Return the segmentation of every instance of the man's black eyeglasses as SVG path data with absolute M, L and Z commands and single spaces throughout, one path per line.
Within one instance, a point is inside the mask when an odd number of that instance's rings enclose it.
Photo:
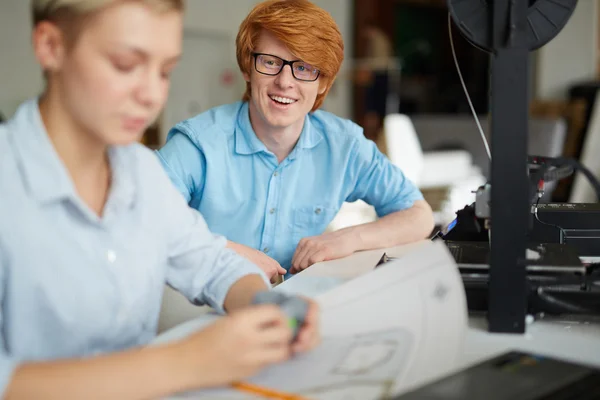
M 255 70 L 262 74 L 272 76 L 278 75 L 286 65 L 290 65 L 292 73 L 295 79 L 302 81 L 313 81 L 317 80 L 320 74 L 320 71 L 312 65 L 300 60 L 295 60 L 289 61 L 273 55 L 262 53 L 253 53 Z

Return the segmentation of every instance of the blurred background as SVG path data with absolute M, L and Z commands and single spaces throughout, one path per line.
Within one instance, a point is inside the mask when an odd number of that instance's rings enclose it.
M 340 116 L 354 120 L 365 128 L 365 135 L 372 140 L 419 185 L 436 211 L 439 224 L 446 221 L 472 197 L 471 191 L 489 174 L 489 161 L 458 77 L 449 42 L 446 0 L 313 0 L 317 4 L 330 12 L 339 25 L 346 44 L 346 58 L 339 76 L 322 108 Z M 600 161 L 594 155 L 600 152 L 600 103 L 595 101 L 600 74 L 600 5 L 599 0 L 579 0 L 575 13 L 558 37 L 531 55 L 530 72 L 530 153 L 551 156 L 565 155 L 578 158 L 596 173 L 600 172 Z M 239 100 L 245 85 L 235 62 L 235 36 L 240 23 L 257 1 L 253 0 L 188 0 L 185 23 L 184 58 L 174 74 L 168 105 L 160 118 L 146 133 L 143 143 L 153 148 L 161 146 L 170 127 L 177 122 L 219 105 Z M 0 118 L 10 118 L 20 102 L 39 93 L 43 81 L 30 47 L 29 0 L 0 0 Z M 484 130 L 488 133 L 489 56 L 471 46 L 453 29 L 457 57 L 470 95 Z M 577 176 L 563 181 L 546 194 L 546 200 L 565 201 L 596 201 L 588 184 Z

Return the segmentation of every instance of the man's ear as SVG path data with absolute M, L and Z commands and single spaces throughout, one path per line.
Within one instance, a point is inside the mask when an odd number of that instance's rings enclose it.
M 243 75 L 242 73 L 244 79 L 246 82 L 250 82 L 250 77 L 248 73 L 244 72 L 243 71 Z
M 319 83 L 319 87 L 318 94 L 321 95 L 326 91 L 329 85 L 329 81 L 322 81 Z
M 36 58 L 44 71 L 51 73 L 60 69 L 63 64 L 66 51 L 66 45 L 64 35 L 57 25 L 48 21 L 42 21 L 34 28 L 32 38 L 34 53 Z

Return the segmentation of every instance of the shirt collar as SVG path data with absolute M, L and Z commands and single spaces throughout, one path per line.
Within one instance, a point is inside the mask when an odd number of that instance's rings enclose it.
M 48 203 L 69 197 L 75 192 L 73 184 L 64 165 L 60 160 L 48 136 L 39 113 L 38 100 L 34 99 L 26 102 L 20 106 L 10 123 L 9 128 L 13 133 L 17 156 L 20 160 L 22 173 L 29 191 L 35 199 L 42 203 Z
M 237 119 L 237 123 L 235 131 L 235 150 L 237 154 L 243 154 L 247 155 L 262 152 L 268 152 L 268 150 L 256 135 L 251 124 L 249 114 L 248 102 L 244 102 L 239 112 Z M 305 118 L 303 129 L 295 149 L 291 152 L 295 154 L 297 148 L 308 149 L 314 148 L 323 138 L 322 134 L 312 126 L 309 114 Z
M 241 107 L 238 114 L 236 127 L 235 130 L 235 150 L 237 154 L 248 155 L 260 152 L 268 152 L 268 150 L 264 144 L 259 140 L 254 131 L 250 122 L 248 102 L 244 102 Z
M 108 152 L 112 175 L 110 191 L 105 208 L 112 210 L 123 208 L 128 208 L 133 207 L 137 192 L 137 187 L 136 182 L 140 180 L 135 177 L 139 174 L 136 168 L 136 164 L 131 162 L 131 156 L 125 147 L 114 146 L 109 148 Z
M 298 148 L 311 149 L 317 146 L 323 138 L 322 134 L 314 126 L 311 121 L 310 114 L 308 114 L 305 118 L 304 126 L 297 145 Z
M 21 169 L 28 190 L 39 203 L 46 204 L 70 198 L 78 198 L 74 185 L 67 169 L 58 155 L 48 136 L 39 111 L 38 99 L 32 99 L 22 104 L 9 123 L 8 130 L 14 132 L 14 140 L 17 156 L 20 161 Z M 110 148 L 109 155 L 112 176 L 111 191 L 107 204 L 118 205 L 132 205 L 135 194 L 135 181 L 132 170 L 125 165 L 126 159 L 122 149 L 116 148 Z

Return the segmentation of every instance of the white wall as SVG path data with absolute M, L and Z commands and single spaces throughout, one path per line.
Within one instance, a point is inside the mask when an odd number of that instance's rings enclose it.
M 538 51 L 536 90 L 536 97 L 544 99 L 563 99 L 566 95 L 566 86 L 579 80 L 592 78 L 596 75 L 598 15 L 599 0 L 579 0 L 576 10 L 565 28 L 555 39 Z M 20 102 L 38 93 L 42 83 L 41 75 L 32 55 L 30 44 L 29 1 L 21 0 L 0 0 L 0 112 L 9 117 Z M 233 41 L 239 25 L 243 18 L 257 1 L 253 0 L 188 0 L 188 9 L 185 22 L 186 28 L 213 31 L 229 35 Z M 350 0 L 315 0 L 315 2 L 330 12 L 338 23 L 346 42 L 346 59 L 352 58 L 352 6 Z M 341 116 L 351 117 L 351 89 L 349 83 L 343 79 L 339 79 L 334 90 L 326 102 L 325 108 Z
M 21 0 L 0 0 L 0 111 L 6 116 L 11 116 L 19 103 L 28 98 L 35 95 L 40 91 L 42 83 L 41 75 L 32 53 L 30 43 L 30 32 L 29 1 Z M 232 49 L 239 25 L 250 10 L 259 1 L 255 0 L 188 0 L 185 21 L 185 29 L 229 35 Z M 314 2 L 331 13 L 339 25 L 346 42 L 346 56 L 351 57 L 351 5 L 349 0 L 318 0 Z M 327 109 L 341 116 L 350 117 L 351 104 L 349 83 L 340 81 L 325 105 Z M 230 56 L 235 62 L 235 53 Z
M 0 0 L 0 112 L 6 117 L 11 116 L 21 102 L 38 94 L 42 85 L 41 73 L 35 61 L 30 43 L 30 28 L 29 1 L 19 0 Z
M 598 0 L 579 0 L 576 9 L 565 27 L 552 41 L 538 51 L 536 92 L 537 98 L 548 100 L 558 100 L 567 98 L 568 86 L 576 82 L 595 78 L 598 58 L 597 44 L 598 34 L 598 10 L 600 6 Z
M 243 19 L 258 1 L 252 0 L 188 0 L 186 13 L 185 24 L 186 28 L 198 28 L 223 32 L 236 34 L 239 26 Z
M 345 60 L 341 71 L 344 72 L 346 64 L 351 64 L 353 53 L 352 49 L 354 40 L 353 33 L 353 20 L 352 16 L 353 2 L 349 0 L 315 0 L 313 2 L 329 12 L 335 20 L 338 25 L 344 39 L 345 44 L 345 48 L 344 52 Z M 352 118 L 352 99 L 351 82 L 346 78 L 339 77 L 329 94 L 324 104 L 325 109 L 341 117 L 348 118 Z

